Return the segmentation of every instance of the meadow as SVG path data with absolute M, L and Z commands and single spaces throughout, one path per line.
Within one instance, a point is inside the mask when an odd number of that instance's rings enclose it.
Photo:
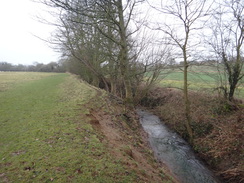
M 217 70 L 215 68 L 208 66 L 190 66 L 188 72 L 188 86 L 190 90 L 197 91 L 205 92 L 209 94 L 218 94 L 218 90 L 216 90 L 217 86 L 219 86 L 220 82 L 219 74 Z M 159 86 L 162 86 L 172 88 L 177 88 L 182 89 L 183 87 L 183 71 L 179 69 L 175 68 L 176 69 L 167 69 L 162 71 L 159 78 Z M 237 98 L 244 99 L 244 77 L 239 83 L 237 90 L 236 88 L 235 97 Z M 220 77 L 224 78 L 224 74 Z
M 0 182 L 105 182 L 132 182 L 135 177 L 132 171 L 129 174 L 119 160 L 111 156 L 107 148 L 100 140 L 99 134 L 96 133 L 90 124 L 87 115 L 89 111 L 85 106 L 96 94 L 95 90 L 71 75 L 67 74 L 39 73 L 24 73 L 0 72 L 0 177 Z

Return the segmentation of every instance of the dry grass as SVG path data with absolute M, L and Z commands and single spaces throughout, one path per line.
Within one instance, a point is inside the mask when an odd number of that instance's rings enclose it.
M 194 131 L 194 149 L 197 153 L 210 167 L 223 182 L 232 183 L 232 182 L 239 183 L 244 182 L 244 169 L 242 160 L 244 155 L 243 151 L 244 147 L 243 141 L 244 113 L 244 106 L 241 101 L 237 101 L 234 103 L 230 103 L 218 98 L 198 92 L 190 92 L 192 124 Z M 183 94 L 182 90 L 161 88 L 154 88 L 149 95 L 147 99 L 144 99 L 144 104 L 149 105 L 152 109 L 170 128 L 175 130 L 187 140 L 187 133 L 184 124 L 185 119 L 184 114 Z

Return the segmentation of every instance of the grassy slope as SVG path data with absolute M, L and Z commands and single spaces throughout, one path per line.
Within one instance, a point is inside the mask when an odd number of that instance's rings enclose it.
M 38 73 L 0 73 L 0 182 L 108 182 L 160 182 L 169 183 L 176 182 L 167 170 L 167 168 L 158 164 L 153 157 L 152 151 L 149 150 L 147 142 L 143 137 L 142 133 L 138 127 L 139 124 L 133 115 L 129 117 L 123 113 L 123 106 L 119 105 L 117 99 L 108 95 L 103 91 L 81 82 L 73 76 L 66 74 Z
M 52 181 L 57 182 L 132 182 L 135 177 L 133 173 L 128 173 L 118 161 L 106 152 L 105 146 L 101 144 L 95 132 L 89 124 L 83 114 L 88 113 L 87 109 L 82 106 L 90 100 L 95 94 L 92 89 L 65 74 L 42 74 L 40 75 L 33 73 L 28 78 L 25 74 L 19 75 L 8 75 L 14 79 L 5 80 L 7 76 L 1 73 L 0 84 L 2 91 L 0 94 L 0 137 L 1 141 L 0 164 L 0 182 L 48 182 Z

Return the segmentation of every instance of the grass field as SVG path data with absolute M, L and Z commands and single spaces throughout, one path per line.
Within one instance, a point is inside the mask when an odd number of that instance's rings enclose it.
M 99 141 L 99 137 L 88 122 L 86 115 L 89 111 L 84 107 L 96 93 L 89 87 L 72 76 L 65 74 L 33 73 L 8 73 L 0 72 L 0 174 L 0 182 L 105 182 L 135 182 L 133 172 L 128 173 L 117 159 L 111 156 L 107 151 L 106 147 Z
M 211 94 L 212 94 L 217 90 L 213 90 L 218 86 L 219 79 L 218 78 L 218 72 L 214 68 L 205 66 L 191 66 L 193 67 L 189 67 L 188 76 L 189 89 L 196 91 L 207 92 Z M 170 87 L 183 88 L 183 73 L 184 72 L 179 69 L 174 69 L 176 70 L 166 70 L 161 73 L 159 86 L 160 85 L 161 86 Z M 242 79 L 239 83 L 238 88 L 237 88 L 235 93 L 235 97 L 244 99 L 244 79 Z

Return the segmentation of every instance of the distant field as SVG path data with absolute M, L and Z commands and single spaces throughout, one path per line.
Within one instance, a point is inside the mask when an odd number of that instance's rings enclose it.
M 189 68 L 188 77 L 189 89 L 197 91 L 207 92 L 210 93 L 214 93 L 216 87 L 218 83 L 218 72 L 211 67 L 201 66 L 195 66 Z M 184 72 L 179 69 L 174 69 L 176 70 L 168 70 L 162 71 L 160 78 L 160 82 L 159 85 L 167 87 L 170 87 L 183 88 L 183 73 Z M 236 91 L 235 96 L 238 98 L 244 98 L 244 80 L 243 78 L 238 87 Z
M 111 156 L 105 146 L 100 141 L 98 135 L 91 126 L 86 115 L 90 113 L 84 105 L 97 94 L 95 91 L 71 75 L 65 74 L 35 73 L 8 73 L 1 72 L 0 75 L 0 182 L 21 182 L 25 183 L 30 182 L 128 182 L 134 182 L 134 176 L 133 172 L 128 173 L 123 167 L 119 160 Z
M 0 72 L 0 92 L 3 91 L 7 90 L 13 87 L 14 86 L 19 85 L 26 82 L 26 81 L 30 81 L 44 78 L 49 76 L 56 75 L 55 73 L 46 73 L 28 72 Z

